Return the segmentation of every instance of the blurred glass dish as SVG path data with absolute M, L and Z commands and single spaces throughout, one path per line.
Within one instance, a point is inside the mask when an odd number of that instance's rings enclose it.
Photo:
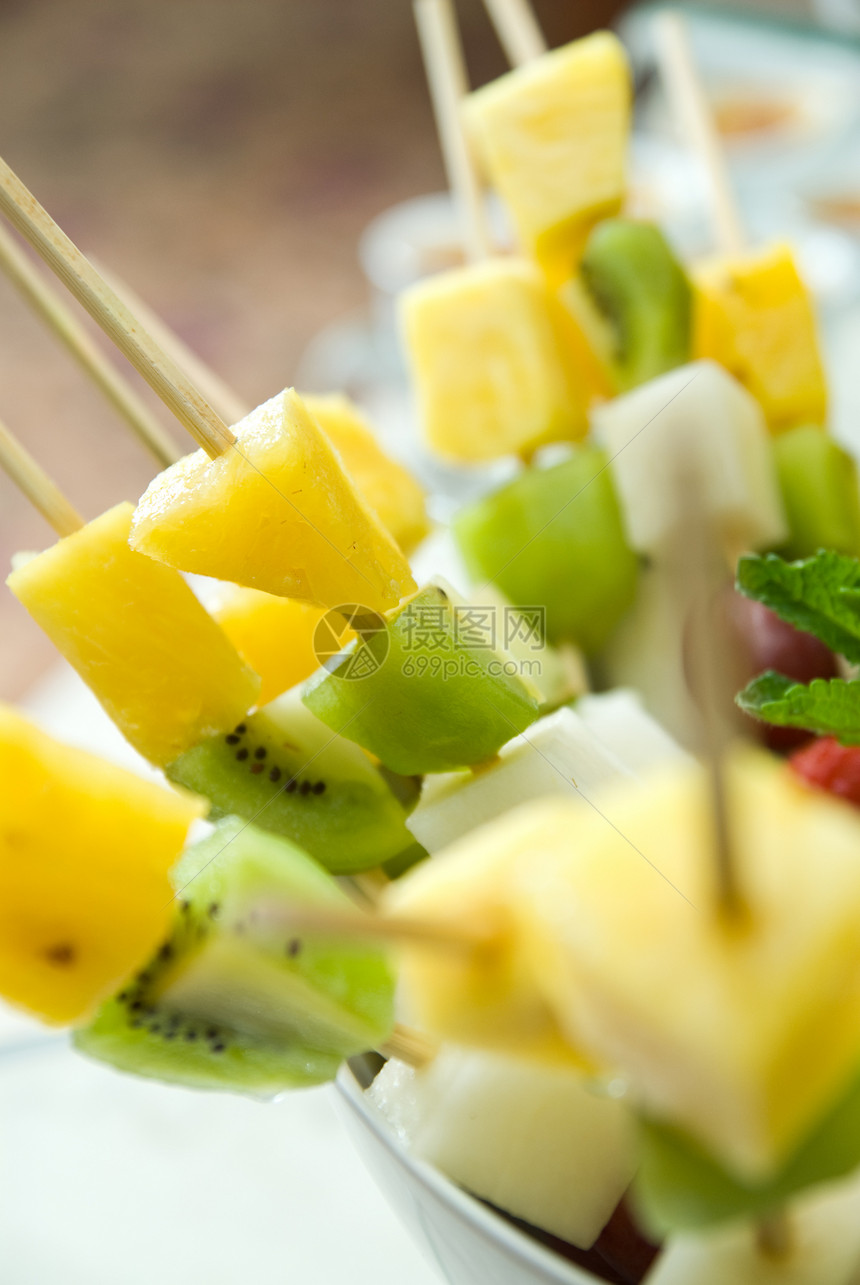
M 428 1165 L 412 1158 L 400 1145 L 379 1111 L 367 1100 L 353 1070 L 344 1065 L 338 1079 L 341 1114 L 359 1152 L 374 1179 L 431 1262 L 435 1264 L 449 1285 L 607 1285 L 605 1280 L 559 1257 L 461 1190 Z

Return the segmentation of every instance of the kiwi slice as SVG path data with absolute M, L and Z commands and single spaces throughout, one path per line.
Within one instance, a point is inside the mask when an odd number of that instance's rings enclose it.
M 627 391 L 690 360 L 692 293 L 688 278 L 657 225 L 619 217 L 602 221 L 590 233 L 581 262 L 579 277 L 562 295 L 601 355 L 617 392 Z
M 234 814 L 252 819 L 258 827 L 293 840 L 333 873 L 348 874 L 377 866 L 397 855 L 413 841 L 404 822 L 418 795 L 418 782 L 386 779 L 357 745 L 336 736 L 303 706 L 298 690 L 292 690 L 251 715 L 229 733 L 209 738 L 194 746 L 166 769 L 169 779 L 211 800 L 211 818 Z
M 454 535 L 473 580 L 493 582 L 515 606 L 545 608 L 546 635 L 551 643 L 574 643 L 590 654 L 601 648 L 635 599 L 639 561 L 626 541 L 619 504 L 605 451 L 591 447 L 577 448 L 567 460 L 548 468 L 527 469 L 505 487 L 461 511 L 453 522 Z
M 90 1026 L 75 1033 L 75 1044 L 82 1052 L 127 1071 L 193 1087 L 272 1093 L 331 1080 L 342 1059 L 376 1046 L 388 1037 L 393 1023 L 393 975 L 384 954 L 371 947 L 303 937 L 278 924 L 277 909 L 295 904 L 340 909 L 351 904 L 332 878 L 296 846 L 233 817 L 221 822 L 210 837 L 188 851 L 173 873 L 177 894 L 175 922 L 169 938 L 145 968 L 99 1011 Z
M 486 628 L 486 612 L 473 616 L 448 585 L 432 582 L 381 621 L 382 627 L 353 641 L 337 659 L 306 682 L 302 698 L 309 709 L 329 727 L 375 754 L 389 769 L 405 775 L 438 772 L 481 763 L 493 757 L 504 743 L 525 730 L 538 715 L 540 694 L 508 653 L 499 651 Z
M 787 558 L 807 558 L 823 548 L 851 555 L 860 554 L 860 490 L 856 463 L 853 458 L 832 439 L 822 427 L 802 424 L 785 432 L 772 440 L 779 484 L 789 530 L 789 541 L 782 551 Z

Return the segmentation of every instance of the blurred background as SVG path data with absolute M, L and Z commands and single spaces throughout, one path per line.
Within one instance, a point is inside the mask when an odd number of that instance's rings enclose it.
M 0 150 L 77 243 L 126 280 L 252 404 L 303 376 L 305 385 L 353 384 L 357 364 L 374 381 L 354 326 L 371 310 L 373 290 L 357 254 L 362 231 L 377 214 L 403 200 L 442 188 L 443 176 L 408 0 L 36 0 L 3 0 L 0 4 Z M 753 68 L 763 90 L 780 85 L 774 103 L 724 102 L 726 129 L 748 146 L 733 149 L 740 166 L 761 175 L 761 153 L 768 143 L 780 202 L 775 218 L 773 185 L 753 212 L 752 223 L 796 225 L 798 204 L 781 200 L 786 181 L 811 150 L 821 160 L 832 152 L 832 136 L 855 124 L 857 62 L 836 65 L 854 53 L 849 32 L 855 0 L 763 0 L 720 11 L 704 8 L 698 39 L 709 52 L 719 45 L 727 68 L 742 54 L 750 62 L 749 29 L 755 33 Z M 6 283 L 0 278 L 0 414 L 46 464 L 88 519 L 120 498 L 136 499 L 152 476 L 150 460 Z M 689 209 L 696 199 L 689 168 L 668 150 L 648 68 L 646 23 L 612 0 L 535 0 L 551 44 L 559 43 L 620 18 L 640 71 L 641 198 L 696 249 Z M 9 594 L 0 594 L 0 698 L 19 698 L 51 663 L 52 648 Z M 51 533 L 6 480 L 0 476 L 0 566 L 18 549 L 44 547 Z M 472 78 L 479 85 L 506 66 L 479 0 L 461 0 L 460 9 Z M 851 219 L 858 220 L 859 178 L 853 205 L 843 207 L 842 245 L 810 244 L 826 289 L 852 279 Z M 807 100 L 785 101 L 785 67 L 804 61 Z M 387 271 L 385 236 L 371 246 L 370 274 Z M 837 23 L 825 39 L 815 22 Z

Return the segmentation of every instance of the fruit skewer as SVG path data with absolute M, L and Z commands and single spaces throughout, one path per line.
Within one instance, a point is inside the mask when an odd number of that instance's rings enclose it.
M 467 80 L 451 0 L 421 0 L 414 8 L 441 142 L 454 197 L 463 212 L 466 265 L 417 283 L 400 300 L 407 349 L 424 436 L 432 450 L 455 462 L 475 464 L 507 454 L 527 457 L 543 442 L 581 437 L 585 431 L 585 411 L 565 345 L 563 319 L 536 266 L 522 257 L 488 257 L 479 182 L 460 116 Z
M 687 24 L 682 14 L 658 14 L 654 28 L 658 58 L 674 113 L 707 178 L 717 254 L 692 269 L 696 292 L 693 337 L 694 355 L 717 359 L 743 382 L 760 402 L 774 435 L 807 424 L 824 425 L 827 408 L 827 392 L 812 303 L 789 246 L 777 244 L 760 249 L 748 249 L 743 224 L 734 195 L 724 151 L 692 53 Z M 822 435 L 819 451 L 824 451 L 827 438 Z

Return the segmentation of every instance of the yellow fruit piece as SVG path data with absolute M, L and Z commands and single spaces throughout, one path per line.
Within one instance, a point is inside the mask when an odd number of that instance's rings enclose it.
M 133 747 L 154 765 L 165 766 L 201 739 L 234 727 L 257 700 L 260 680 L 241 660 L 225 635 L 177 572 L 131 550 L 128 541 L 134 508 L 124 502 L 16 569 L 6 581 L 10 588 L 90 688 Z
M 416 587 L 405 558 L 346 475 L 337 454 L 294 390 L 286 390 L 254 410 L 234 428 L 239 442 L 213 461 L 202 449 L 180 460 L 156 478 L 139 502 L 130 538 L 135 549 L 170 565 L 286 597 L 300 598 L 330 606 L 355 603 L 380 611 L 394 606 Z
M 596 811 L 581 819 L 565 808 L 536 807 L 530 819 L 543 854 L 537 868 L 520 863 L 512 888 L 535 975 L 568 1037 L 629 1079 L 632 1092 L 651 1112 L 685 1128 L 742 1178 L 756 1180 L 774 1171 L 857 1072 L 860 1046 L 860 819 L 850 807 L 802 785 L 778 761 L 752 751 L 741 751 L 726 765 L 731 844 L 749 917 L 738 923 L 717 915 L 712 809 L 706 770 L 694 764 L 597 797 L 596 806 L 613 818 L 610 826 Z
M 510 209 L 523 246 L 541 262 L 556 287 L 572 275 L 591 225 L 620 210 L 625 188 L 625 163 L 631 111 L 631 76 L 624 48 L 612 33 L 598 32 L 555 50 L 507 74 L 469 95 L 464 104 L 465 122 L 489 176 Z
M 482 940 L 472 949 L 442 949 L 417 945 L 401 949 L 399 972 L 402 996 L 410 1020 L 441 1040 L 583 1069 L 586 1062 L 565 1037 L 533 973 L 530 955 L 524 952 L 516 905 L 509 892 L 517 863 L 543 860 L 541 828 L 533 829 L 530 806 L 507 813 L 501 820 L 478 828 L 389 887 L 384 896 L 384 909 L 395 915 L 435 923 L 456 936 L 461 928 L 466 942 L 477 933 Z M 574 801 L 572 822 L 581 810 Z
M 621 784 L 597 796 L 590 810 L 573 798 L 537 801 L 477 830 L 408 875 L 388 892 L 385 906 L 395 913 L 486 936 L 488 944 L 472 949 L 402 948 L 402 978 L 414 1019 L 444 1038 L 537 1057 L 569 1050 L 628 1080 L 635 1100 L 690 1132 L 743 1179 L 762 1179 L 779 1165 L 856 1074 L 860 1048 L 860 817 L 848 806 L 802 785 L 778 761 L 745 749 L 726 765 L 730 831 L 749 918 L 733 923 L 718 915 L 710 792 L 706 770 L 696 764 L 661 770 L 645 781 Z
M 498 259 L 437 275 L 412 286 L 401 299 L 407 345 L 425 435 L 431 447 L 451 460 L 480 461 L 510 454 L 528 453 L 548 441 L 579 439 L 587 430 L 584 398 L 569 367 L 555 301 L 550 297 L 538 268 L 521 259 Z
M 85 1018 L 149 958 L 166 934 L 172 910 L 172 892 L 168 872 L 180 854 L 191 822 L 206 813 L 204 800 L 152 784 L 84 752 L 57 744 L 9 707 L 0 705 L 0 771 L 4 783 L 0 799 L 0 995 L 53 1023 L 71 1023 Z
M 304 395 L 305 405 L 337 449 L 347 471 L 361 494 L 393 537 L 404 553 L 409 554 L 430 530 L 422 487 L 407 470 L 383 451 L 371 426 L 356 406 L 342 394 Z
M 827 412 L 827 392 L 812 301 L 800 277 L 789 247 L 779 244 L 738 258 L 711 260 L 693 269 L 694 290 L 693 357 L 711 357 L 728 369 L 760 401 L 772 432 L 803 422 L 823 423 Z
M 231 587 L 211 611 L 233 645 L 262 680 L 258 701 L 262 706 L 302 681 L 317 669 L 320 663 L 314 652 L 314 630 L 327 608 L 301 600 L 277 597 L 252 589 Z

